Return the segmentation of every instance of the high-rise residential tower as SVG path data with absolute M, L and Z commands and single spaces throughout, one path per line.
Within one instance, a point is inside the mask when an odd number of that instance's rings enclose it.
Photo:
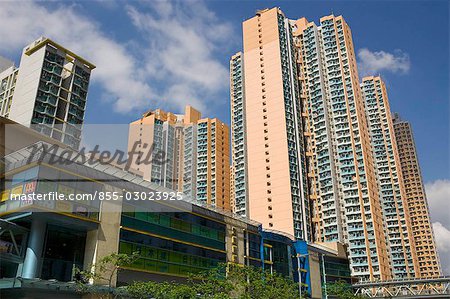
M 218 119 L 202 118 L 200 112 L 187 105 L 184 115 L 176 114 L 159 109 L 146 112 L 141 119 L 131 123 L 129 127 L 128 150 L 135 151 L 139 154 L 132 157 L 131 168 L 142 174 L 144 179 L 183 193 L 200 202 L 231 211 L 230 201 L 229 127 Z
M 432 226 L 430 218 L 427 200 L 425 192 L 412 130 L 411 126 L 408 122 L 401 119 L 396 113 L 393 120 L 393 126 L 395 131 L 395 135 L 399 156 L 401 171 L 406 194 L 407 208 L 409 212 L 412 230 L 418 262 L 418 276 L 426 278 L 437 277 L 442 274 Z
M 289 21 L 278 8 L 258 11 L 256 16 L 243 22 L 243 52 L 233 56 L 230 63 L 231 73 L 231 95 L 233 150 L 233 161 L 235 169 L 235 176 L 236 212 L 262 223 L 263 227 L 283 231 L 305 240 L 311 240 L 309 201 L 305 167 L 306 163 L 303 141 L 303 128 L 295 59 L 295 53 Z
M 196 166 L 196 192 L 195 199 L 201 202 L 205 202 L 227 210 L 231 210 L 230 201 L 230 162 L 229 151 L 230 147 L 229 138 L 229 130 L 228 126 L 216 118 L 212 119 L 207 118 L 197 121 L 197 148 Z
M 244 133 L 245 143 L 246 184 L 248 193 L 246 215 L 262 223 L 266 227 L 292 233 L 298 238 L 323 242 L 342 242 L 348 245 L 348 251 L 353 275 L 361 279 L 374 280 L 391 278 L 391 266 L 383 218 L 369 136 L 350 29 L 342 17 L 328 16 L 321 18 L 319 26 L 303 18 L 295 21 L 287 19 L 279 8 L 260 10 L 256 16 L 243 23 L 244 52 L 232 57 L 231 90 L 236 87 L 232 71 L 238 56 L 242 71 L 240 82 L 244 87 L 241 100 L 232 92 L 232 112 L 240 102 L 244 108 L 242 125 L 232 126 L 233 136 Z M 237 170 L 234 184 L 237 190 Z M 233 139 L 233 148 L 239 145 Z
M 132 168 L 142 173 L 144 179 L 174 190 L 179 190 L 179 185 L 181 165 L 176 161 L 181 151 L 175 147 L 175 142 L 181 140 L 181 138 L 176 139 L 175 136 L 181 134 L 178 132 L 184 130 L 184 123 L 188 124 L 199 119 L 200 115 L 199 113 L 190 120 L 187 115 L 177 115 L 170 112 L 166 112 L 160 109 L 147 112 L 143 114 L 142 118 L 131 123 L 129 127 L 128 148 L 130 152 L 135 147 L 139 152 L 139 156 L 132 157 L 133 161 Z M 191 107 L 187 107 L 186 111 L 194 111 Z M 143 161 L 147 158 L 152 163 Z M 159 155 L 161 154 L 165 155 L 162 159 Z
M 245 101 L 244 92 L 243 69 L 243 55 L 240 51 L 232 57 L 230 61 L 230 86 L 231 108 L 231 122 L 232 132 L 231 136 L 232 142 L 233 175 L 232 186 L 233 191 L 232 195 L 233 207 L 234 212 L 242 216 L 247 216 L 248 204 L 247 173 L 247 160 L 246 141 L 245 118 Z
M 0 71 L 0 116 L 4 117 L 9 118 L 9 115 L 11 107 L 13 97 L 19 69 L 12 64 L 8 67 L 2 71 Z
M 80 142 L 82 125 L 84 120 L 88 89 L 91 71 L 95 68 L 93 64 L 46 37 L 42 37 L 24 48 L 21 58 L 19 69 L 10 69 L 3 72 L 0 81 L 8 80 L 13 84 L 8 86 L 11 95 L 14 90 L 12 98 L 8 100 L 4 110 L 2 106 L 1 114 L 19 123 L 32 128 L 42 133 L 66 144 L 73 148 L 78 149 Z
M 305 92 L 313 141 L 315 148 L 315 174 L 320 196 L 320 216 L 322 223 L 321 241 L 339 241 L 347 244 L 353 276 L 366 280 L 391 279 L 391 268 L 384 230 L 385 229 L 378 190 L 363 100 L 360 88 L 352 37 L 350 28 L 342 16 L 331 15 L 320 18 L 320 26 L 303 18 L 293 22 L 294 38 L 298 51 L 300 69 L 299 76 L 301 90 Z
M 233 213 L 237 213 L 235 211 L 236 204 L 235 206 L 235 181 L 234 183 L 235 178 L 234 177 L 235 173 L 233 165 L 230 165 L 230 206 Z
M 403 181 L 399 156 L 396 143 L 394 130 L 386 87 L 380 76 L 372 77 L 363 77 L 361 86 L 363 93 L 366 113 L 373 153 L 374 163 L 378 184 L 378 190 L 383 210 L 384 221 L 387 227 L 387 237 L 389 246 L 394 278 L 413 277 L 417 275 L 417 260 L 415 246 L 412 236 L 411 226 L 405 190 Z

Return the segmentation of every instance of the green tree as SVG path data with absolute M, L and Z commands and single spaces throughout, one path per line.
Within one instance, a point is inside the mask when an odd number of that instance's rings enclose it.
M 139 258 L 139 254 L 136 252 L 130 255 L 118 253 L 112 253 L 108 255 L 103 257 L 96 263 L 92 265 L 86 270 L 75 269 L 75 276 L 79 285 L 80 291 L 85 292 L 94 290 L 96 288 L 89 287 L 88 283 L 90 280 L 94 280 L 94 282 L 106 282 L 107 286 L 111 292 L 112 290 L 115 275 L 120 268 L 131 264 Z
M 150 298 L 163 299 L 190 299 L 197 298 L 195 291 L 190 285 L 178 284 L 170 282 L 160 282 L 149 281 L 145 282 L 136 282 L 131 285 L 126 287 L 126 292 L 132 297 L 142 299 Z
M 298 298 L 298 285 L 290 279 L 276 273 L 271 274 L 267 271 L 257 268 L 233 264 L 221 264 L 216 268 L 190 276 L 185 284 L 169 283 L 141 282 L 137 282 L 127 287 L 128 293 L 134 297 L 142 299 L 146 298 L 167 299 L 177 298 L 188 299 L 192 298 L 209 299 L 226 299 L 230 298 L 251 299 L 259 299 L 263 298 L 272 299 L 277 299 L 282 298 L 291 299 Z
M 355 295 L 351 286 L 351 285 L 344 281 L 341 280 L 336 282 L 331 283 L 327 283 L 326 288 L 327 295 L 334 298 L 343 299 L 362 299 L 366 298 L 366 297 L 359 295 Z

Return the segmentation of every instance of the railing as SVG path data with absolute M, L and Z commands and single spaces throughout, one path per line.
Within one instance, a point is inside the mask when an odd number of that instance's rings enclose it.
M 442 277 L 430 278 L 414 278 L 396 279 L 385 281 L 374 281 L 360 282 L 353 285 L 356 294 L 367 296 L 369 298 L 450 298 L 450 276 L 440 276 Z

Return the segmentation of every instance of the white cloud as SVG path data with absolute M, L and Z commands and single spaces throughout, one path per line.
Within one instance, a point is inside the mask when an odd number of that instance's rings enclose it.
M 411 66 L 410 59 L 408 54 L 400 50 L 395 50 L 394 53 L 391 53 L 383 51 L 375 51 L 373 52 L 366 48 L 358 50 L 358 65 L 359 71 L 361 76 L 370 75 L 375 75 L 381 72 L 403 73 L 408 73 Z
M 104 34 L 97 23 L 83 16 L 77 12 L 74 6 L 60 6 L 50 9 L 33 2 L 7 2 L 1 4 L 0 17 L 0 51 L 16 51 L 40 36 L 46 36 L 51 38 L 94 63 L 97 67 L 92 74 L 93 82 L 101 84 L 104 92 L 110 96 L 116 110 L 120 112 L 127 112 L 145 105 L 147 99 L 155 97 L 155 93 L 151 86 L 138 77 L 135 72 L 137 65 L 136 59 L 130 56 L 123 44 L 118 43 Z
M 181 106 L 187 103 L 191 103 L 202 111 L 208 108 L 204 105 L 214 104 L 211 98 L 213 92 L 227 88 L 228 82 L 228 68 L 221 64 L 218 60 L 214 58 L 214 54 L 222 48 L 228 45 L 233 36 L 230 24 L 220 22 L 217 17 L 200 2 L 195 1 L 181 2 L 156 1 L 152 3 L 150 11 L 144 12 L 133 6 L 127 6 L 127 12 L 134 25 L 147 37 L 147 49 L 146 57 L 152 57 L 145 62 L 146 70 L 151 79 L 162 80 L 171 85 L 164 91 L 163 96 L 171 98 Z
M 440 223 L 436 221 L 433 225 L 436 241 L 436 245 L 438 249 L 441 263 L 444 274 L 449 274 L 450 272 L 450 230 L 445 227 Z
M 0 57 L 0 73 L 4 70 L 5 70 L 15 64 L 11 61 L 1 56 Z
M 434 224 L 433 222 L 433 227 L 436 237 L 436 241 L 437 245 L 440 249 L 441 253 L 446 253 L 450 254 L 450 231 L 439 222 L 435 222 Z
M 432 222 L 439 222 L 446 227 L 450 229 L 450 180 L 436 180 L 436 181 L 425 184 L 425 188 L 427 196 L 431 217 Z
M 211 56 L 217 48 L 216 42 L 222 43 L 231 35 L 229 26 L 216 20 L 215 25 L 208 25 L 214 16 L 201 2 L 175 4 L 163 1 L 154 1 L 147 7 L 148 13 L 143 13 L 141 8 L 128 7 L 127 11 L 135 25 L 147 35 L 149 39 L 126 41 L 116 40 L 106 33 L 108 28 L 102 28 L 101 24 L 82 13 L 84 3 L 76 5 L 53 3 L 47 5 L 45 3 L 20 1 L 0 3 L 0 51 L 8 53 L 16 53 L 26 45 L 41 35 L 51 38 L 89 60 L 97 66 L 92 75 L 93 84 L 101 87 L 102 93 L 99 99 L 92 100 L 108 99 L 118 112 L 125 113 L 159 107 L 178 108 L 189 101 L 200 108 L 209 107 L 208 101 L 212 102 L 217 93 L 225 90 L 228 78 L 227 69 Z M 217 30 L 222 37 L 215 37 L 211 29 Z
M 450 274 L 450 206 L 449 202 L 450 198 L 450 180 L 436 180 L 436 181 L 425 184 L 425 186 L 430 212 L 430 216 L 432 221 L 438 250 L 443 270 L 447 275 Z

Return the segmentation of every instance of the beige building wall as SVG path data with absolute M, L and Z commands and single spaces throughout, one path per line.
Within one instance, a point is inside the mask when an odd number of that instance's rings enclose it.
M 309 176 L 315 177 L 310 183 L 312 188 L 316 187 L 320 193 L 314 206 L 312 219 L 318 219 L 320 223 L 313 224 L 316 229 L 315 236 L 324 241 L 338 241 L 349 244 L 349 254 L 352 274 L 362 279 L 372 280 L 392 278 L 380 201 L 378 194 L 369 134 L 364 111 L 364 105 L 360 88 L 351 31 L 342 16 L 331 15 L 320 18 L 321 27 L 303 18 L 293 22 L 296 46 L 300 54 L 298 61 L 300 65 L 300 88 L 305 96 L 311 114 L 308 118 L 310 122 L 312 137 L 309 145 L 313 156 L 311 165 L 316 165 L 314 157 L 323 155 L 316 146 L 321 141 L 320 150 L 327 149 L 328 164 L 309 170 Z M 321 119 L 313 120 L 319 113 L 323 114 Z M 322 194 L 328 193 L 326 202 Z M 350 156 L 341 153 L 350 151 Z M 349 174 L 353 175 L 349 182 Z M 314 98 L 315 103 L 311 103 Z
M 230 196 L 230 156 L 229 152 L 230 148 L 229 134 L 229 130 L 228 126 L 216 118 L 213 119 L 207 118 L 198 121 L 197 152 L 198 161 L 197 166 L 197 200 L 231 211 Z M 202 142 L 206 142 L 207 148 L 206 154 L 201 150 Z M 208 129 L 205 133 L 202 133 L 201 123 Z M 204 136 L 204 141 L 201 140 Z
M 366 113 L 370 132 L 374 158 L 374 165 L 377 174 L 380 198 L 384 210 L 383 212 L 387 227 L 387 234 L 391 255 L 394 277 L 398 278 L 409 277 L 419 277 L 415 244 L 412 233 L 407 201 L 397 146 L 395 138 L 393 124 L 386 87 L 380 76 L 369 76 L 363 78 L 361 85 L 364 93 Z
M 135 147 L 136 154 L 131 157 L 131 167 L 135 173 L 142 175 L 145 180 L 154 182 L 183 193 L 183 183 L 185 179 L 185 163 L 187 159 L 197 168 L 197 172 L 191 172 L 197 185 L 195 194 L 198 201 L 217 206 L 226 210 L 231 210 L 230 199 L 230 184 L 229 127 L 218 119 L 205 118 L 201 119 L 201 113 L 190 106 L 186 106 L 184 114 L 180 115 L 158 109 L 146 112 L 140 119 L 131 123 L 129 127 L 128 146 L 129 153 Z M 188 157 L 185 157 L 185 130 L 188 126 L 192 126 L 197 133 L 192 141 L 197 150 Z M 204 152 L 206 173 L 199 172 L 199 156 L 200 136 L 206 137 Z M 159 149 L 165 153 L 164 159 L 171 161 L 162 166 L 152 161 Z M 206 124 L 206 130 L 205 134 L 200 134 L 200 124 Z M 165 167 L 170 167 L 171 178 L 167 178 Z M 173 146 L 171 151 L 167 143 L 171 137 Z M 157 178 L 162 177 L 161 181 L 155 181 L 155 172 Z M 204 193 L 201 184 L 206 188 Z M 169 135 L 169 131 L 173 132 L 173 135 Z
M 84 259 L 85 271 L 94 270 L 99 261 L 103 258 L 113 254 L 117 254 L 119 247 L 120 229 L 122 209 L 122 201 L 103 201 L 101 205 L 100 218 L 98 228 L 87 232 Z M 121 190 L 105 184 L 105 192 L 114 192 L 121 193 Z M 97 279 L 92 283 L 100 285 L 107 285 L 110 283 L 105 279 Z M 117 273 L 115 273 L 111 281 L 112 287 L 116 286 Z M 110 275 L 109 271 L 105 276 Z
M 396 143 L 399 155 L 400 167 L 407 200 L 407 207 L 409 211 L 412 233 L 414 237 L 415 248 L 417 255 L 417 261 L 418 265 L 417 276 L 424 278 L 428 278 L 442 276 L 442 271 L 436 247 L 434 234 L 430 218 L 428 205 L 423 183 L 420 167 L 413 134 L 411 126 L 407 121 L 403 121 L 398 115 L 395 115 L 393 122 L 395 133 Z
M 150 148 L 144 148 L 143 142 L 149 145 L 153 144 L 153 136 L 155 120 L 155 115 L 146 113 L 142 118 L 133 122 L 129 125 L 128 144 L 128 149 L 129 153 L 135 146 L 138 151 L 138 155 L 128 158 L 132 160 L 130 167 L 138 173 L 142 175 L 144 179 L 150 181 L 151 177 L 151 170 L 152 164 L 140 163 L 140 160 L 149 154 Z
M 157 120 L 168 126 L 174 127 L 174 150 L 170 152 L 165 151 L 165 158 L 173 160 L 173 175 L 172 179 L 175 189 L 181 191 L 182 183 L 180 180 L 182 176 L 183 134 L 182 129 L 185 125 L 197 122 L 201 116 L 200 112 L 190 106 L 186 106 L 184 115 L 178 115 L 158 109 L 144 113 L 140 119 L 129 124 L 128 147 L 129 153 L 134 146 L 138 153 L 132 157 L 131 168 L 135 170 L 142 175 L 145 180 L 151 181 L 151 177 L 152 167 L 156 167 L 160 166 L 152 163 L 144 163 L 141 161 L 146 159 L 151 160 L 153 155 L 157 153 L 159 143 L 155 139 L 155 124 Z
M 248 182 L 249 210 L 248 216 L 252 219 L 262 223 L 263 227 L 274 229 L 294 235 L 293 216 L 289 167 L 287 138 L 284 103 L 278 22 L 278 9 L 274 8 L 263 12 L 243 23 L 243 29 L 245 89 L 246 130 L 247 136 Z

